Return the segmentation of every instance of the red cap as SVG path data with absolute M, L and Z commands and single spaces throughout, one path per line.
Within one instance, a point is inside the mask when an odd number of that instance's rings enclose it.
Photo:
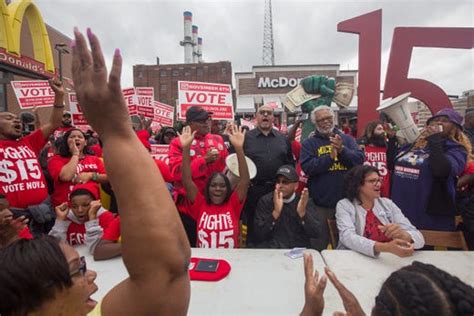
M 95 182 L 89 181 L 89 182 L 81 184 L 76 184 L 71 191 L 71 194 L 76 191 L 80 189 L 86 190 L 91 193 L 91 194 L 96 201 L 98 199 L 100 194 L 99 185 Z

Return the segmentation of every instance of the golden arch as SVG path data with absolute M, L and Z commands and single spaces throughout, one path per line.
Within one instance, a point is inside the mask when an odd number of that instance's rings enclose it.
M 5 49 L 10 53 L 20 56 L 20 38 L 23 18 L 27 19 L 33 44 L 34 55 L 34 59 L 44 64 L 46 70 L 53 73 L 55 72 L 54 61 L 48 34 L 43 18 L 37 6 L 30 0 L 18 0 L 8 5 L 2 0 L 0 0 L 0 47 Z

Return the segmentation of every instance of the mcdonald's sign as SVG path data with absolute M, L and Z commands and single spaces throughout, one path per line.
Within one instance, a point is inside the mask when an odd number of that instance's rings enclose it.
M 30 0 L 19 0 L 7 5 L 4 0 L 0 0 L 0 63 L 7 64 L 31 72 L 38 73 L 47 77 L 53 76 L 55 72 L 54 61 L 50 42 L 46 26 L 38 7 Z M 20 49 L 22 22 L 25 17 L 28 21 L 31 37 L 33 43 L 34 59 L 26 56 L 21 56 Z

